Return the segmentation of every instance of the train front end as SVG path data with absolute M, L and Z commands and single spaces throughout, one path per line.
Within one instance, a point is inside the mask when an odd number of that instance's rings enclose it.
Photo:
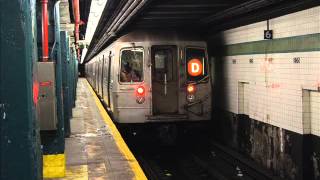
M 182 42 L 163 43 L 138 43 L 133 47 L 122 47 L 119 56 L 120 61 L 117 74 L 119 81 L 117 89 L 114 93 L 114 113 L 115 121 L 122 123 L 158 123 L 187 122 L 197 122 L 211 119 L 211 85 L 209 67 L 205 42 Z

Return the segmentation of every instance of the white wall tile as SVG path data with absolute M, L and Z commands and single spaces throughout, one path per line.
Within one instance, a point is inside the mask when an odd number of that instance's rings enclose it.
M 310 90 L 317 89 L 319 81 L 320 71 L 320 66 L 316 66 L 315 70 L 310 73 L 312 74 L 305 74 L 308 70 L 308 66 L 304 66 L 301 64 L 294 64 L 291 60 L 292 57 L 298 57 L 319 59 L 318 64 L 320 64 L 320 52 L 301 52 L 297 53 L 290 53 L 272 54 L 274 60 L 272 65 L 266 64 L 263 55 L 249 55 L 229 56 L 225 57 L 226 67 L 226 92 L 228 99 L 228 107 L 225 108 L 231 112 L 248 114 L 251 118 L 280 127 L 299 133 L 307 133 L 311 131 L 308 124 L 303 121 L 303 113 L 302 90 L 311 85 Z M 239 94 L 249 98 L 248 107 L 246 111 L 243 106 L 240 110 L 238 105 L 243 102 L 239 102 Z M 245 92 L 239 92 L 239 82 L 247 82 L 246 86 L 248 87 L 246 95 L 242 94 Z M 272 66 L 272 71 L 264 71 L 261 67 L 263 66 Z M 251 65 L 247 59 L 254 58 L 254 63 Z M 312 130 L 313 133 L 320 132 L 320 122 L 319 124 L 319 130 Z M 237 59 L 237 64 L 232 64 L 232 59 Z
M 294 36 L 298 36 L 317 33 L 320 33 L 320 7 L 319 6 L 310 9 L 283 16 L 269 20 L 269 29 L 273 31 L 273 35 L 274 39 Z M 263 40 L 264 38 L 263 34 L 267 27 L 267 21 L 262 21 L 264 22 L 260 22 L 244 26 L 228 30 L 222 33 L 225 38 L 226 44 L 234 44 L 255 41 Z
M 303 102 L 303 89 L 313 91 L 320 89 L 320 52 L 297 52 L 295 53 L 262 54 L 231 56 L 225 57 L 225 69 L 226 91 L 228 99 L 226 110 L 236 113 L 243 113 L 247 114 L 252 118 L 264 122 L 299 133 L 311 133 L 320 136 L 320 100 L 317 95 L 313 95 L 312 100 L 312 106 L 308 107 L 312 113 L 308 114 L 305 110 L 306 108 Z M 274 38 L 281 38 L 311 34 L 320 33 L 320 6 L 269 20 L 270 27 L 274 32 Z M 263 40 L 263 32 L 267 27 L 266 21 L 264 21 L 240 27 L 223 32 L 226 44 L 233 44 Z M 239 95 L 247 97 L 249 102 L 246 111 L 244 107 L 239 108 Z M 239 93 L 239 82 L 248 82 L 246 93 Z M 293 63 L 293 57 L 300 57 L 300 63 Z M 271 64 L 265 61 L 266 57 L 273 59 Z M 254 59 L 254 63 L 249 63 L 250 58 Z M 233 59 L 236 59 L 236 64 L 231 63 Z M 246 101 L 243 97 L 240 100 Z M 304 120 L 310 117 L 309 121 Z

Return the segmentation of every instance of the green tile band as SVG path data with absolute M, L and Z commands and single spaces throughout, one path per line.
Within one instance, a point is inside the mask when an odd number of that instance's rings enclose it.
M 236 55 L 262 54 L 280 53 L 301 52 L 320 51 L 320 33 L 316 33 L 318 34 L 313 34 L 298 36 L 269 40 L 265 40 L 250 42 L 236 44 L 228 45 L 225 46 L 225 55 L 229 56 Z

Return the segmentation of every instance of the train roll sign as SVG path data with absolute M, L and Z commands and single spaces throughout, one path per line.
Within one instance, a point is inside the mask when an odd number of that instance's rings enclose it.
M 203 66 L 202 62 L 198 59 L 191 59 L 188 63 L 188 74 L 191 76 L 198 76 L 203 74 Z

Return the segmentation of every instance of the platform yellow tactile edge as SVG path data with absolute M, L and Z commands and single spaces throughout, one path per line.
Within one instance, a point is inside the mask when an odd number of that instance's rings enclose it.
M 66 171 L 66 167 L 65 154 L 53 154 L 51 155 L 43 155 L 43 177 L 46 178 L 60 178 L 65 176 Z
M 88 81 L 86 80 L 88 87 L 93 96 L 100 113 L 103 118 L 104 122 L 107 124 L 111 131 L 113 137 L 120 151 L 129 163 L 130 166 L 135 176 L 135 179 L 138 180 L 147 180 L 147 179 L 144 173 L 139 164 L 130 150 L 127 145 L 124 141 L 121 135 L 117 129 L 115 125 L 112 121 L 110 117 L 104 108 L 99 99 L 92 88 Z

